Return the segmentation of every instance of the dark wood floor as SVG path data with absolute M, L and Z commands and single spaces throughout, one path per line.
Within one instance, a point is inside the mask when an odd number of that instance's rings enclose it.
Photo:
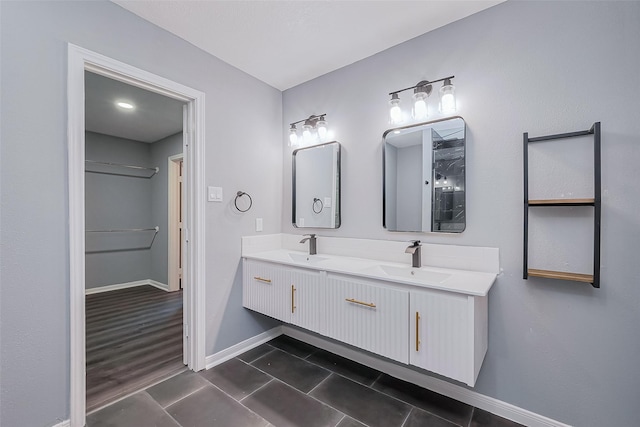
M 87 413 L 97 408 L 168 377 L 184 369 L 182 351 L 182 324 L 183 320 L 182 291 L 166 292 L 150 286 L 141 286 L 132 288 L 88 295 L 86 297 L 86 381 Z

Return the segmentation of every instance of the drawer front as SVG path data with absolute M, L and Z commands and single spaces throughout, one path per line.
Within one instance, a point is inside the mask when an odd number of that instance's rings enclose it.
M 270 264 L 251 260 L 244 260 L 243 265 L 243 306 L 282 321 L 289 322 L 290 318 L 290 300 L 287 286 L 289 281 L 288 278 L 289 274 L 287 270 Z
M 324 292 L 324 308 L 320 316 L 321 333 L 330 337 L 403 363 L 408 363 L 408 324 L 407 320 L 409 304 L 409 295 L 407 291 L 378 286 L 372 284 L 366 281 L 339 276 L 329 275 Z

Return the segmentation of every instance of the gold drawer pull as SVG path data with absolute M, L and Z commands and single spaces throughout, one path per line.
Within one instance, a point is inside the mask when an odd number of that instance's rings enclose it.
M 254 279 L 259 281 L 267 283 L 271 283 L 272 281 L 270 279 L 266 279 L 258 276 L 255 276 Z
M 374 303 L 367 303 L 356 300 L 352 298 L 347 298 L 346 301 L 349 302 L 374 308 L 376 307 L 376 304 Z
M 416 312 L 415 325 L 416 332 L 415 343 L 415 347 L 417 353 L 419 350 L 420 343 L 419 336 L 419 323 L 420 317 L 419 312 Z
M 291 313 L 294 313 L 295 311 L 295 293 L 296 289 L 293 284 L 292 286 L 291 284 Z

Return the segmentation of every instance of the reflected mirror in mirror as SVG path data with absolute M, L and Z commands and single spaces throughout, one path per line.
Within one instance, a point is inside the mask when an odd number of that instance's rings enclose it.
M 293 225 L 298 228 L 340 228 L 340 158 L 341 148 L 338 142 L 329 143 L 298 149 L 293 152 L 292 216 Z
M 383 156 L 383 226 L 391 231 L 420 232 L 445 232 L 458 233 L 464 231 L 466 225 L 465 200 L 465 148 L 466 126 L 461 116 L 388 130 L 384 133 Z

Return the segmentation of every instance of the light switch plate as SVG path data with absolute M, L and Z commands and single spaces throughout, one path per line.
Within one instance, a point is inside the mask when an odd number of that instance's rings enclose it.
M 324 206 L 325 208 L 329 208 L 331 207 L 332 201 L 331 197 L 325 197 L 324 200 Z
M 255 222 L 256 232 L 260 232 L 263 231 L 263 219 L 261 218 L 256 218 Z
M 208 201 L 211 202 L 222 202 L 223 198 L 223 194 L 222 187 L 218 187 L 210 186 L 208 188 Z

